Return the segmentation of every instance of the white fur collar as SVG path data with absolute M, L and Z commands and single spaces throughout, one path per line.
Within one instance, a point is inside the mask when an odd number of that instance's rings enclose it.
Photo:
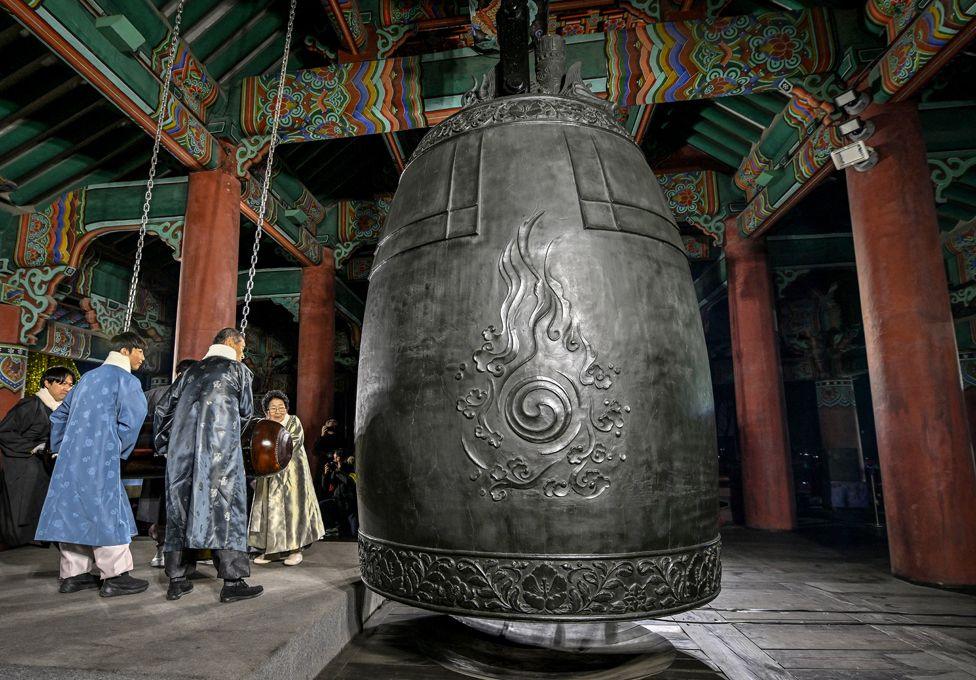
M 209 347 L 204 358 L 207 358 L 217 356 L 232 360 L 237 362 L 237 353 L 235 349 L 225 344 L 214 344 Z
M 63 403 L 55 400 L 46 387 L 42 387 L 35 394 L 44 404 L 48 409 L 55 410 Z
M 112 365 L 131 373 L 131 364 L 128 356 L 123 355 L 116 351 L 111 351 L 102 365 Z

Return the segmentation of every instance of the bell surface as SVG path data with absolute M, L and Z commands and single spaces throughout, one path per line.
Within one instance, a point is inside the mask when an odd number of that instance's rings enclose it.
M 679 232 L 657 182 L 641 152 L 604 103 L 588 97 L 531 94 L 473 103 L 429 132 L 403 174 L 375 258 L 365 316 L 359 376 L 356 433 L 362 575 L 368 587 L 387 597 L 423 608 L 467 616 L 539 621 L 591 621 L 647 618 L 695 608 L 715 598 L 720 588 L 716 442 L 709 366 L 696 296 Z

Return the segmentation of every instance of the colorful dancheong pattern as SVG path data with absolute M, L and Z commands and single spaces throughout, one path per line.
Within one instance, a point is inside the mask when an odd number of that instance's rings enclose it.
M 18 265 L 26 267 L 65 264 L 69 262 L 74 243 L 83 226 L 86 200 L 86 191 L 81 189 L 60 195 L 49 205 L 36 211 L 22 215 L 19 220 L 18 240 L 15 259 Z
M 693 171 L 658 175 L 658 179 L 672 212 L 677 220 L 692 223 L 719 212 L 721 208 L 716 172 L 710 171 Z
M 208 110 L 218 98 L 220 90 L 216 82 L 210 77 L 202 63 L 195 58 L 187 44 L 181 40 L 178 45 L 172 69 L 172 85 L 180 94 L 183 102 L 201 121 L 206 122 Z M 151 55 L 151 62 L 153 70 L 160 78 L 164 77 L 163 64 L 169 53 L 172 34 L 168 32 L 166 36 L 153 51 Z
M 835 46 L 828 12 L 823 7 L 797 12 L 774 12 L 755 15 L 714 18 L 698 21 L 679 21 L 649 24 L 629 30 L 608 32 L 605 46 L 608 65 L 608 95 L 611 100 L 623 105 L 644 104 L 738 95 L 776 88 L 783 79 L 800 74 L 822 73 L 830 69 L 835 61 Z
M 420 65 L 418 57 L 342 64 L 298 71 L 287 75 L 279 129 L 281 142 L 313 141 L 396 131 L 427 126 L 420 83 Z M 242 90 L 242 126 L 249 135 L 268 134 L 277 84 L 273 78 L 254 77 L 245 79 Z
M 976 4 L 969 0 L 933 0 L 925 8 L 891 45 L 879 63 L 872 72 L 872 81 L 880 80 L 881 91 L 876 94 L 875 101 L 886 101 L 902 89 L 959 33 L 976 17 Z

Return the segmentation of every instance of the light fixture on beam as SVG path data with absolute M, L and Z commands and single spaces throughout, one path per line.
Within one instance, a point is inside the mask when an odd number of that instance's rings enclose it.
M 865 92 L 858 92 L 853 90 L 849 90 L 844 92 L 834 99 L 834 103 L 838 108 L 842 108 L 848 115 L 855 116 L 859 114 L 865 110 L 871 102 L 871 97 Z
M 860 172 L 866 171 L 874 167 L 878 161 L 878 157 L 876 151 L 862 141 L 858 141 L 831 153 L 831 158 L 836 168 L 840 170 L 851 167 Z
M 853 141 L 865 141 L 875 132 L 875 124 L 871 121 L 862 122 L 859 118 L 855 117 L 845 121 L 837 126 L 841 134 Z

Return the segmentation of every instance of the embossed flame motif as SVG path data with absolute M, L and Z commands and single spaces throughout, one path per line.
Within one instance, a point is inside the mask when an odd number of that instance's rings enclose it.
M 610 470 L 627 457 L 610 445 L 621 436 L 630 407 L 613 398 L 611 389 L 620 366 L 597 363 L 597 354 L 582 333 L 580 320 L 564 293 L 564 286 L 551 274 L 550 257 L 554 242 L 547 243 L 541 271 L 528 247 L 532 229 L 543 217 L 541 212 L 524 221 L 498 260 L 498 271 L 508 288 L 500 313 L 500 328 L 490 324 L 482 333 L 483 345 L 472 354 L 473 373 L 461 362 L 453 376 L 467 388 L 456 400 L 457 412 L 472 423 L 462 431 L 461 447 L 477 468 L 470 480 L 482 482 L 481 494 L 500 502 L 512 490 L 541 490 L 546 497 L 563 497 L 573 494 L 595 499 L 611 486 Z

